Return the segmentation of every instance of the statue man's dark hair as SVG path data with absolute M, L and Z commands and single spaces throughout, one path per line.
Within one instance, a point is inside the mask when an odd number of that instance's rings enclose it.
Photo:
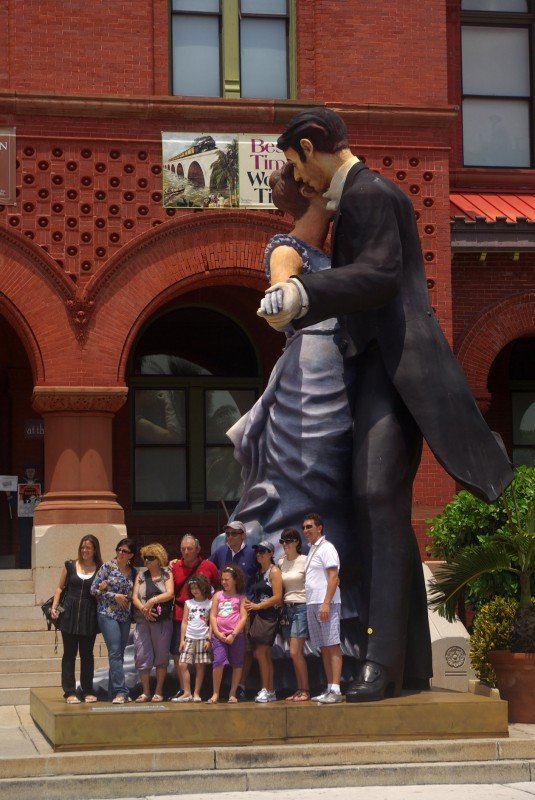
M 300 143 L 301 139 L 309 139 L 319 152 L 334 153 L 349 147 L 346 127 L 341 117 L 336 112 L 324 107 L 316 107 L 300 111 L 288 124 L 277 142 L 278 147 L 284 151 L 291 147 L 297 152 L 302 161 L 306 161 L 306 156 Z

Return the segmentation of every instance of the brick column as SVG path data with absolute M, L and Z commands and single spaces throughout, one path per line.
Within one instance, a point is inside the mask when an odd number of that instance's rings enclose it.
M 83 535 L 90 533 L 99 538 L 103 559 L 111 558 L 116 542 L 126 534 L 123 509 L 118 502 L 112 486 L 112 423 L 114 415 L 126 401 L 127 389 L 122 387 L 35 387 L 32 399 L 33 408 L 45 419 L 45 435 L 44 448 L 46 492 L 34 516 L 32 554 L 37 600 L 41 603 L 53 590 L 59 574 L 59 569 L 64 560 L 76 557 L 79 542 Z

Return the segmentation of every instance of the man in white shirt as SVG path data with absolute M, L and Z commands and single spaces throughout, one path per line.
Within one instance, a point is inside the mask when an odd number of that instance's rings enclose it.
M 303 533 L 310 545 L 305 568 L 305 589 L 307 609 L 307 617 L 311 646 L 320 648 L 323 664 L 327 679 L 327 690 L 313 699 L 323 704 L 335 704 L 344 700 L 340 690 L 340 682 L 342 667 L 342 655 L 340 645 L 340 612 L 341 604 L 338 575 L 340 564 L 338 554 L 334 546 L 323 536 L 323 521 L 317 513 L 310 513 L 305 516 L 303 523 Z

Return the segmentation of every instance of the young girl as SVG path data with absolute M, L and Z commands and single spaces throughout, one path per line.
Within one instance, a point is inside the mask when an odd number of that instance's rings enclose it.
M 212 630 L 213 658 L 213 696 L 206 702 L 214 704 L 218 702 L 224 666 L 228 664 L 232 667 L 231 687 L 228 702 L 237 704 L 236 692 L 241 676 L 245 654 L 245 637 L 244 630 L 247 619 L 247 612 L 245 608 L 245 576 L 240 567 L 233 565 L 226 565 L 221 571 L 221 583 L 223 588 L 213 596 L 210 618 Z
M 183 682 L 184 693 L 176 702 L 201 702 L 200 692 L 204 679 L 206 664 L 212 663 L 212 652 L 210 618 L 211 602 L 211 586 L 207 577 L 201 574 L 194 574 L 187 582 L 187 591 L 189 599 L 185 602 L 183 619 L 181 625 L 181 633 L 179 667 Z M 194 695 L 191 694 L 191 682 L 188 664 L 196 664 Z

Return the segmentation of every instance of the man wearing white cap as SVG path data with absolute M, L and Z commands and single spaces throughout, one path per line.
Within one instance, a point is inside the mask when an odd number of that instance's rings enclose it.
M 222 545 L 213 552 L 209 558 L 220 570 L 226 565 L 231 563 L 240 566 L 246 575 L 246 594 L 249 599 L 252 599 L 252 587 L 257 569 L 257 565 L 256 554 L 253 548 L 246 543 L 246 537 L 247 535 L 245 526 L 242 522 L 235 520 L 226 524 L 224 531 L 226 538 L 226 543 Z

